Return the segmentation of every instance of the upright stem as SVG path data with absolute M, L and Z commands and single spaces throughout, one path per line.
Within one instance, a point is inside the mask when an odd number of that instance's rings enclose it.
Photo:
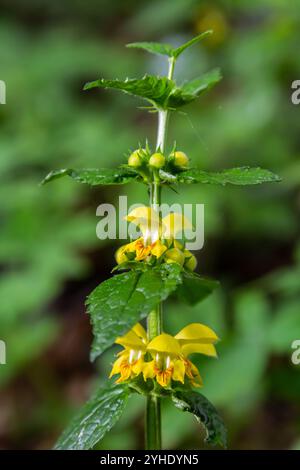
M 146 445 L 148 450 L 157 450 L 161 449 L 161 407 L 160 398 L 154 394 L 150 394 L 147 399 L 146 426 Z M 162 304 L 160 303 L 149 315 L 147 319 L 147 329 L 148 339 L 150 340 L 162 333 Z M 164 153 L 166 138 L 169 115 L 169 110 L 158 110 L 158 125 L 156 150 Z M 161 187 L 159 178 L 157 172 L 153 172 L 153 180 L 150 186 L 150 204 L 153 209 L 160 212 L 161 200 Z M 169 64 L 168 77 L 171 81 L 173 77 L 175 62 L 175 58 L 169 58 Z

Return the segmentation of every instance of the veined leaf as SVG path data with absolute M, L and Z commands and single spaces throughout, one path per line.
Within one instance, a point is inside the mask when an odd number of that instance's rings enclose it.
M 220 72 L 216 69 L 190 82 L 186 83 L 180 87 L 176 85 L 174 81 L 170 80 L 166 77 L 159 77 L 147 75 L 140 79 L 112 80 L 101 79 L 88 83 L 84 86 L 84 90 L 95 88 L 106 88 L 117 89 L 129 94 L 145 99 L 154 106 L 161 109 L 175 109 L 196 100 L 200 95 L 211 88 L 222 79 Z
M 56 450 L 87 450 L 92 449 L 117 422 L 125 408 L 130 391 L 127 385 L 108 382 L 104 387 L 100 387 L 89 401 L 83 407 L 67 428 L 59 439 L 55 447 Z
M 227 440 L 227 433 L 222 419 L 214 407 L 209 401 L 208 399 L 199 393 L 194 391 L 175 391 L 172 397 L 175 406 L 183 411 L 187 411 L 193 414 L 200 423 L 205 427 L 206 433 L 206 437 L 205 442 L 214 445 L 220 445 L 226 448 Z
M 176 176 L 179 183 L 196 183 L 211 184 L 224 185 L 228 184 L 239 185 L 250 185 L 259 184 L 267 182 L 277 182 L 282 181 L 280 177 L 268 170 L 260 168 L 241 167 L 239 168 L 234 168 L 217 172 L 209 172 L 198 169 L 191 169 L 180 173 Z
M 209 295 L 219 286 L 219 282 L 215 280 L 203 277 L 195 273 L 184 272 L 182 276 L 182 283 L 178 287 L 176 293 L 180 300 L 190 305 L 194 305 L 201 301 Z
M 94 360 L 107 348 L 112 345 L 117 336 L 120 336 L 127 332 L 133 325 L 145 317 L 156 307 L 158 303 L 166 299 L 177 287 L 181 280 L 181 267 L 176 264 L 172 264 L 156 268 L 150 268 L 144 271 L 138 271 L 134 270 L 124 273 L 116 275 L 100 284 L 87 298 L 88 313 L 90 314 L 93 327 L 94 340 L 92 346 L 91 359 Z
M 126 47 L 131 48 L 137 48 L 142 49 L 154 54 L 162 55 L 171 57 L 173 55 L 174 49 L 173 47 L 168 44 L 153 42 L 136 42 L 134 43 L 130 43 L 126 45 Z
M 44 179 L 41 183 L 42 185 L 59 178 L 63 177 L 68 176 L 78 182 L 88 184 L 94 186 L 99 185 L 103 185 L 124 184 L 135 180 L 139 177 L 135 172 L 128 169 L 121 168 L 113 169 L 109 169 L 105 168 L 103 169 L 83 169 L 79 170 L 67 169 L 55 170 L 49 173 Z
M 109 80 L 101 79 L 88 83 L 84 86 L 84 90 L 95 88 L 108 88 L 117 89 L 129 94 L 143 98 L 151 103 L 151 104 L 160 108 L 166 108 L 168 98 L 171 92 L 175 87 L 175 83 L 167 78 L 165 77 L 158 77 L 149 75 L 145 75 L 142 79 L 127 79 L 123 81 L 121 80 Z
M 191 81 L 184 84 L 180 87 L 175 88 L 172 92 L 169 98 L 168 102 L 169 108 L 175 108 L 180 107 L 189 103 L 195 100 L 203 93 L 207 91 L 217 84 L 222 78 L 222 76 L 219 69 L 215 69 Z
M 204 39 L 208 36 L 212 34 L 214 32 L 211 30 L 209 30 L 202 33 L 175 49 L 173 49 L 173 53 L 171 54 L 176 58 L 178 58 L 180 54 L 186 50 L 188 48 L 200 41 Z
M 130 43 L 125 46 L 131 48 L 137 48 L 142 49 L 154 54 L 165 55 L 163 56 L 173 57 L 177 59 L 181 53 L 185 51 L 185 50 L 203 39 L 213 33 L 212 29 L 202 33 L 177 48 L 175 48 L 170 45 L 165 43 L 149 42 L 140 42 Z

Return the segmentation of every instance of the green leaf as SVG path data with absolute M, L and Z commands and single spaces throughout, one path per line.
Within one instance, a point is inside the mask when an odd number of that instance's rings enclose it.
M 144 271 L 131 271 L 116 275 L 100 284 L 87 298 L 88 313 L 90 314 L 93 327 L 94 340 L 92 346 L 91 359 L 93 360 L 99 356 L 105 349 L 112 345 L 117 336 L 123 335 L 136 323 L 145 317 L 156 307 L 158 303 L 166 299 L 176 288 L 181 281 L 181 267 L 176 264 L 172 264 L 156 268 L 149 268 Z
M 205 442 L 214 445 L 220 445 L 226 448 L 227 440 L 227 433 L 222 419 L 214 407 L 206 397 L 195 391 L 177 391 L 171 396 L 176 407 L 183 411 L 187 411 L 193 414 L 200 423 L 205 427 L 206 433 L 206 437 Z
M 149 75 L 145 75 L 142 79 L 126 79 L 125 81 L 119 80 L 109 80 L 101 79 L 88 83 L 84 86 L 84 90 L 95 88 L 108 88 L 117 89 L 129 94 L 143 98 L 148 101 L 153 105 L 163 109 L 166 108 L 168 98 L 171 92 L 175 87 L 175 83 L 167 78 L 165 77 L 158 77 Z
M 106 185 L 123 184 L 128 183 L 137 179 L 138 175 L 134 172 L 124 168 L 110 169 L 105 168 L 103 169 L 83 169 L 79 170 L 67 169 L 55 170 L 49 173 L 44 179 L 41 183 L 43 185 L 56 179 L 68 176 L 78 182 L 91 185 L 91 186 L 102 185 Z
M 175 108 L 180 107 L 189 103 L 195 100 L 202 94 L 210 89 L 222 80 L 222 76 L 219 69 L 215 69 L 193 80 L 184 84 L 180 87 L 175 88 L 171 94 L 169 99 L 168 104 L 170 108 Z
M 198 169 L 192 169 L 182 172 L 177 175 L 177 181 L 181 183 L 185 183 L 189 184 L 194 183 L 212 184 L 223 185 L 229 184 L 238 185 L 253 185 L 268 182 L 277 182 L 281 181 L 280 177 L 268 170 L 260 168 L 240 167 L 221 171 L 219 172 L 209 172 Z
M 168 44 L 153 42 L 133 42 L 135 43 L 130 43 L 126 45 L 126 47 L 131 48 L 137 48 L 142 49 L 154 54 L 162 55 L 171 57 L 173 55 L 174 51 L 173 47 Z
M 202 33 L 175 49 L 173 49 L 173 51 L 172 55 L 176 58 L 178 58 L 180 54 L 193 45 L 211 35 L 214 32 L 211 30 L 209 30 Z
M 212 29 L 202 33 L 177 48 L 175 48 L 170 45 L 165 43 L 149 42 L 136 42 L 127 44 L 126 47 L 131 48 L 137 48 L 142 49 L 154 54 L 162 55 L 170 57 L 178 58 L 180 54 L 190 47 L 208 36 L 213 33 Z
M 87 450 L 92 449 L 117 422 L 125 408 L 130 391 L 127 385 L 108 382 L 104 387 L 100 387 L 89 401 L 83 407 L 67 428 L 59 439 L 54 450 Z
M 182 283 L 178 287 L 176 293 L 180 300 L 190 305 L 194 305 L 201 301 L 209 295 L 215 289 L 220 285 L 218 281 L 203 277 L 195 273 L 184 272 L 182 278 Z

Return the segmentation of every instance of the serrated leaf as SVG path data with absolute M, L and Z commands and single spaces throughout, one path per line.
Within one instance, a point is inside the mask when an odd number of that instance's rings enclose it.
M 149 268 L 143 272 L 135 270 L 116 275 L 100 284 L 87 298 L 88 313 L 90 314 L 93 327 L 94 340 L 92 346 L 91 359 L 93 360 L 99 356 L 105 349 L 112 345 L 116 338 L 124 334 L 136 323 L 147 316 L 157 305 L 160 302 L 166 299 L 177 287 L 181 280 L 181 266 L 174 264 L 156 268 Z
M 117 89 L 129 94 L 142 98 L 148 101 L 153 105 L 163 109 L 166 108 L 168 98 L 171 92 L 175 87 L 175 83 L 167 78 L 165 77 L 158 77 L 149 75 L 145 75 L 142 79 L 127 79 L 123 81 L 121 80 L 109 80 L 101 79 L 88 83 L 84 86 L 84 90 L 95 88 L 106 88 Z
M 178 58 L 181 53 L 183 52 L 188 48 L 200 41 L 204 39 L 208 36 L 212 34 L 214 32 L 211 30 L 209 30 L 202 33 L 175 49 L 173 49 L 173 53 L 172 55 L 176 58 Z
M 108 382 L 106 386 L 100 387 L 92 397 L 83 407 L 67 428 L 59 439 L 54 450 L 87 450 L 92 449 L 117 422 L 125 408 L 130 391 L 127 385 Z
M 223 421 L 215 408 L 206 397 L 195 391 L 177 391 L 171 396 L 176 407 L 183 411 L 191 412 L 199 422 L 205 427 L 206 433 L 206 437 L 205 442 L 214 445 L 220 445 L 226 448 L 227 442 L 227 432 Z
M 257 167 L 258 168 L 242 167 L 219 171 L 221 172 L 209 172 L 198 169 L 192 169 L 182 172 L 177 175 L 177 181 L 181 183 L 193 184 L 194 183 L 212 184 L 223 185 L 229 184 L 238 185 L 253 185 L 268 182 L 277 182 L 282 181 L 280 177 L 268 170 Z
M 219 286 L 219 282 L 215 280 L 203 277 L 195 273 L 184 272 L 182 276 L 182 283 L 178 287 L 176 293 L 179 299 L 184 302 L 190 305 L 194 305 L 201 301 L 209 295 Z
M 44 179 L 41 183 L 43 185 L 56 179 L 68 176 L 78 182 L 94 186 L 99 185 L 106 185 L 123 184 L 131 182 L 137 179 L 138 175 L 134 172 L 124 168 L 110 169 L 105 168 L 103 169 L 83 169 L 79 170 L 67 169 L 55 170 L 49 173 Z
M 137 48 L 142 49 L 154 54 L 162 55 L 170 57 L 173 55 L 174 49 L 173 47 L 168 44 L 163 43 L 151 42 L 133 42 L 135 43 L 130 43 L 125 46 L 128 48 Z
M 217 84 L 222 78 L 222 76 L 219 69 L 215 69 L 193 80 L 184 84 L 180 87 L 175 88 L 169 97 L 168 104 L 170 108 L 175 108 L 183 106 L 190 103 L 195 100 L 203 93 L 207 91 Z

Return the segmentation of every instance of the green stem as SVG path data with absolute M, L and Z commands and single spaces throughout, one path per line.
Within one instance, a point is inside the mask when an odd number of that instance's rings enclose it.
M 150 394 L 147 398 L 146 427 L 146 445 L 148 450 L 161 450 L 161 405 L 160 398 L 154 394 Z M 147 329 L 148 339 L 150 340 L 162 333 L 162 304 L 160 303 L 149 315 L 147 321 Z M 158 126 L 156 150 L 163 152 L 164 153 L 169 115 L 169 110 L 158 110 Z M 150 201 L 151 207 L 157 211 L 160 211 L 161 201 L 161 187 L 159 178 L 157 173 L 153 172 L 153 181 L 150 186 Z M 176 61 L 175 58 L 169 58 L 169 65 L 168 78 L 172 80 Z

